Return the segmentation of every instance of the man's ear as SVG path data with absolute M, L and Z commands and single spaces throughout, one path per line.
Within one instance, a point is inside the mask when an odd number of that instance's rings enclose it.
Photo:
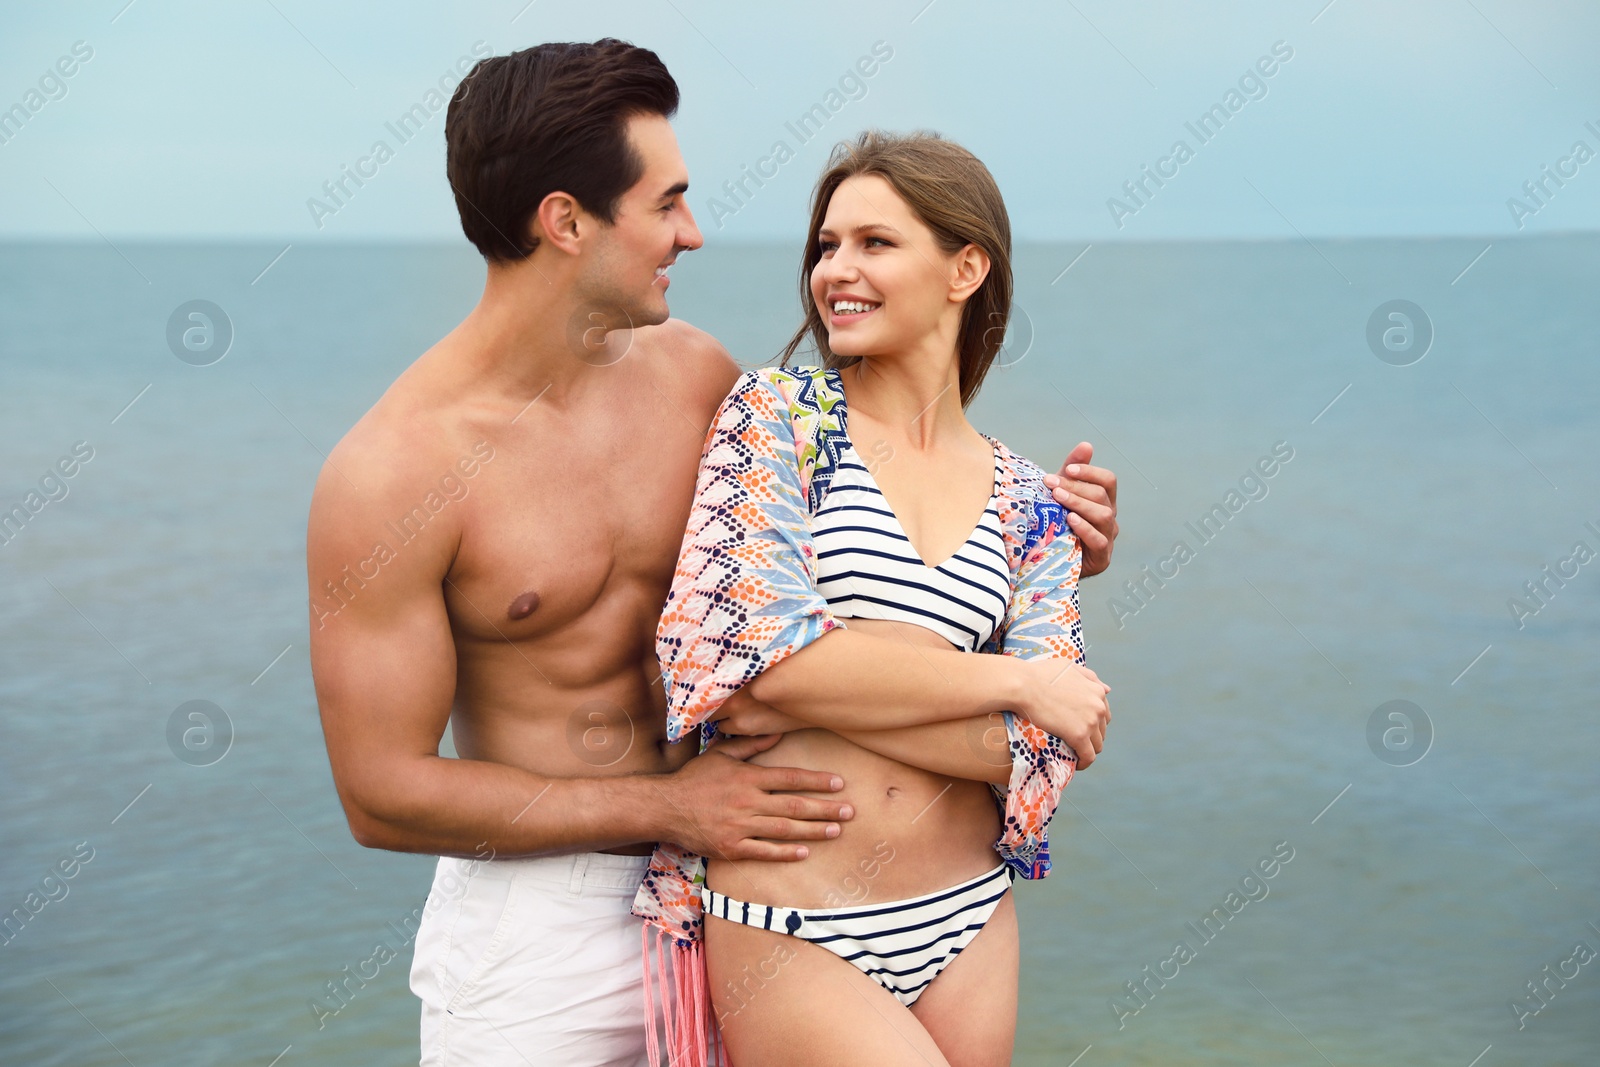
M 972 296 L 985 280 L 991 268 L 991 260 L 986 252 L 974 244 L 968 244 L 956 253 L 952 266 L 950 297 L 951 302 L 962 302 Z
M 529 221 L 530 237 L 541 243 L 548 243 L 553 247 L 569 254 L 577 254 L 580 249 L 580 221 L 584 214 L 578 202 L 569 194 L 559 191 L 547 194 Z

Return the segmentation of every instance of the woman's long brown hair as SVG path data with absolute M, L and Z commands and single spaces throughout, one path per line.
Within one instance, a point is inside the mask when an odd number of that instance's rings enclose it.
M 817 238 L 834 191 L 848 178 L 871 173 L 883 177 L 933 233 L 943 251 L 951 254 L 970 244 L 982 249 L 991 259 L 989 274 L 964 305 L 958 344 L 960 397 L 964 407 L 972 401 L 1003 343 L 1011 307 L 1013 287 L 1011 233 L 1007 211 L 995 181 L 983 163 L 963 147 L 925 130 L 901 136 L 869 129 L 852 141 L 840 142 L 830 155 L 829 166 L 815 186 L 809 231 L 800 269 L 799 284 L 805 319 L 783 351 L 780 366 L 784 366 L 809 337 L 825 367 L 840 369 L 855 364 L 861 358 L 835 355 L 828 346 L 827 330 L 811 292 L 810 277 L 822 255 Z

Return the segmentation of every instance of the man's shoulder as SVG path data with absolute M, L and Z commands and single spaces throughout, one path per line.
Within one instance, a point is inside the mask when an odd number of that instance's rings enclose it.
M 441 466 L 449 467 L 461 453 L 471 453 L 471 433 L 440 398 L 437 383 L 429 384 L 421 359 L 401 374 L 330 450 L 317 481 L 316 496 L 332 498 L 344 507 L 386 506 L 393 498 L 414 496 L 417 486 L 438 479 Z
M 665 351 L 671 351 L 685 356 L 714 359 L 720 356 L 732 360 L 725 347 L 712 334 L 681 319 L 670 318 L 657 325 L 637 328 L 636 336 Z
M 661 364 L 679 374 L 712 377 L 720 376 L 730 381 L 738 374 L 738 366 L 727 349 L 715 336 L 681 319 L 671 318 L 658 325 L 638 328 L 634 332 L 634 344 L 640 345 L 652 363 Z
M 740 368 L 726 348 L 710 333 L 679 319 L 669 319 L 664 323 L 635 330 L 632 344 L 639 347 L 638 357 L 660 391 L 695 411 L 709 415 L 727 394 L 740 374 Z

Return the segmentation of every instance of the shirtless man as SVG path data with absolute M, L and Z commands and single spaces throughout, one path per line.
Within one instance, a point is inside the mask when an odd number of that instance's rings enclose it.
M 836 774 L 745 763 L 777 736 L 730 738 L 705 755 L 664 743 L 664 699 L 652 642 L 688 517 L 703 436 L 740 369 L 713 337 L 667 316 L 667 267 L 703 242 L 684 198 L 688 177 L 670 125 L 678 89 L 653 52 L 612 41 L 547 45 L 481 62 L 457 90 L 447 116 L 448 171 L 466 234 L 489 261 L 484 295 L 469 317 L 407 369 L 334 449 L 315 486 L 307 534 L 312 667 L 335 783 L 354 837 L 364 846 L 441 856 L 418 936 L 410 984 L 422 1001 L 422 1063 L 644 1063 L 641 924 L 628 910 L 655 841 L 729 859 L 804 860 L 807 841 L 836 837 L 852 813 Z M 1085 574 L 1105 569 L 1116 533 L 1114 477 L 1080 444 L 1056 491 L 1085 547 Z M 875 669 L 911 704 L 947 686 L 909 645 L 863 635 Z M 1064 736 L 1090 764 L 1101 735 Z M 460 759 L 438 755 L 448 724 Z

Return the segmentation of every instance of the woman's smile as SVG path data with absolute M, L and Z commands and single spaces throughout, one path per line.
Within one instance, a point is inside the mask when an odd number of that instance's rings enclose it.
M 830 297 L 828 303 L 830 311 L 830 325 L 843 326 L 860 321 L 882 307 L 881 302 L 874 302 L 849 294 L 839 294 Z

